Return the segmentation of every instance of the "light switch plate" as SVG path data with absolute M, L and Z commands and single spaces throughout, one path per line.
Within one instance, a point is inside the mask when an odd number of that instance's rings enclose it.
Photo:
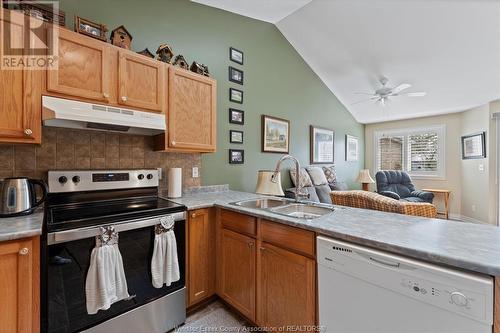
M 193 167 L 192 170 L 192 178 L 198 178 L 199 176 L 199 171 L 198 167 Z
M 478 167 L 479 171 L 484 171 L 484 164 L 479 164 Z

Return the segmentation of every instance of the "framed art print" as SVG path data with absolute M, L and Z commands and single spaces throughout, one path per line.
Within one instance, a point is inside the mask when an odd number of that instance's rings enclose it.
M 359 140 L 356 136 L 346 135 L 345 140 L 345 160 L 351 162 L 358 161 L 359 157 Z
M 237 89 L 231 88 L 229 90 L 229 98 L 231 102 L 240 103 L 238 104 L 243 104 L 243 91 Z
M 262 152 L 281 153 L 289 153 L 290 129 L 290 122 L 287 120 L 273 117 L 265 115 L 262 115 Z
M 229 122 L 233 124 L 242 125 L 244 125 L 244 111 L 230 108 L 229 111 Z
M 330 129 L 323 128 L 310 125 L 310 164 L 330 164 L 334 163 L 334 131 Z
M 469 159 L 477 159 L 486 158 L 486 132 L 463 136 L 461 137 L 462 145 L 462 160 Z
M 229 51 L 230 60 L 241 65 L 243 65 L 243 56 L 244 58 L 243 52 L 236 49 L 232 47 L 230 47 L 230 53 Z

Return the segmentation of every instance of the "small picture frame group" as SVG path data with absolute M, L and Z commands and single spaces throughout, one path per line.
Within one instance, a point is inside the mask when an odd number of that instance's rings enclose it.
M 230 60 L 241 65 L 245 64 L 244 63 L 244 56 L 243 52 L 232 47 L 230 47 L 229 54 Z
M 242 131 L 234 130 L 230 130 L 230 143 L 241 144 L 243 144 L 243 138 L 244 132 Z
M 229 149 L 229 163 L 232 164 L 244 164 L 244 150 L 238 149 Z
M 243 85 L 244 80 L 243 82 L 244 73 L 243 71 L 238 69 L 231 66 L 229 66 L 229 81 L 242 85 Z
M 229 91 L 229 98 L 231 102 L 237 103 L 239 104 L 243 104 L 243 92 L 244 91 L 233 88 L 230 88 Z
M 240 125 L 244 125 L 244 111 L 236 109 L 230 108 L 229 111 L 229 122 L 232 124 Z

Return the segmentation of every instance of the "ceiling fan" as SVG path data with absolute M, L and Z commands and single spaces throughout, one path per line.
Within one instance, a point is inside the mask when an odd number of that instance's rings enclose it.
M 427 92 L 402 92 L 405 90 L 410 88 L 411 84 L 406 83 L 402 83 L 395 87 L 391 87 L 387 86 L 389 79 L 385 77 L 381 77 L 379 80 L 382 86 L 373 93 L 357 92 L 354 94 L 363 95 L 367 95 L 371 96 L 370 98 L 353 103 L 352 105 L 354 105 L 370 101 L 374 101 L 379 102 L 383 107 L 387 104 L 392 97 L 398 97 L 402 96 L 411 97 L 421 97 L 426 96 Z

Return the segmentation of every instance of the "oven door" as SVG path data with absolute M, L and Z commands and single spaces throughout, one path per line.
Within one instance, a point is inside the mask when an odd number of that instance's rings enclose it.
M 101 310 L 93 315 L 87 314 L 86 305 L 85 284 L 92 250 L 95 246 L 95 236 L 98 231 L 98 227 L 91 227 L 48 234 L 42 253 L 42 260 L 44 269 L 43 280 L 46 292 L 42 294 L 43 303 L 42 316 L 42 327 L 44 332 L 78 332 L 95 326 L 119 315 L 132 310 L 181 289 L 185 287 L 185 213 L 176 213 L 175 232 L 180 273 L 180 280 L 173 283 L 168 287 L 156 288 L 152 286 L 151 264 L 154 242 L 154 226 L 159 218 L 112 224 L 119 233 L 119 240 L 118 244 L 122 259 L 130 298 L 115 303 L 107 310 Z M 178 306 L 185 307 L 184 302 Z

